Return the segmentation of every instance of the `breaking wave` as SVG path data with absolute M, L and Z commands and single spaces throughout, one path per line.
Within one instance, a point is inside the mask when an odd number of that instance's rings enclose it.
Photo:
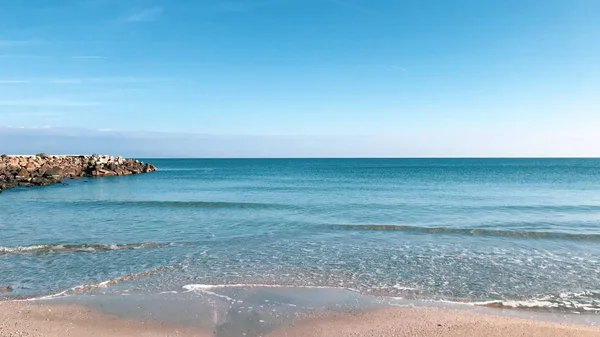
M 11 247 L 0 247 L 0 256 L 4 255 L 19 254 L 36 254 L 49 253 L 72 252 L 93 252 L 100 251 L 123 250 L 129 250 L 151 248 L 159 248 L 171 245 L 172 244 L 154 243 L 135 243 L 131 244 L 47 244 L 23 246 Z
M 475 305 L 496 308 L 533 309 L 542 310 L 557 310 L 573 312 L 595 312 L 600 313 L 600 292 L 596 291 L 583 291 L 579 292 L 565 293 L 540 296 L 530 300 L 504 300 L 477 302 L 473 303 Z
M 504 237 L 530 239 L 558 239 L 596 241 L 600 241 L 600 234 L 582 234 L 558 232 L 538 231 L 499 230 L 475 228 L 460 228 L 438 227 L 426 227 L 398 225 L 330 225 L 330 228 L 338 230 L 351 230 L 374 231 L 399 231 L 412 233 L 431 234 L 450 234 L 459 235 L 482 236 Z
M 225 298 L 234 301 L 239 301 L 219 293 L 215 293 L 216 289 L 233 288 L 291 288 L 343 290 L 354 292 L 368 296 L 373 296 L 382 299 L 388 298 L 393 300 L 398 299 L 404 299 L 408 300 L 458 304 L 462 305 L 481 306 L 493 308 L 518 309 L 531 309 L 541 311 L 558 311 L 574 313 L 581 313 L 585 312 L 594 313 L 600 313 L 600 292 L 592 291 L 587 291 L 538 296 L 531 299 L 521 300 L 496 300 L 475 302 L 465 301 L 444 300 L 428 299 L 424 297 L 413 298 L 410 296 L 406 296 L 397 297 L 400 293 L 404 295 L 421 292 L 418 288 L 394 286 L 384 291 L 376 291 L 379 289 L 370 289 L 367 291 L 343 287 L 325 286 L 302 286 L 270 284 L 190 284 L 183 286 L 183 291 L 201 293 Z
M 50 299 L 82 293 L 96 289 L 104 289 L 118 284 L 124 282 L 139 280 L 139 279 L 159 274 L 176 269 L 177 269 L 177 266 L 162 266 L 154 268 L 142 272 L 120 276 L 113 279 L 95 283 L 79 285 L 57 293 L 40 297 L 34 297 L 21 300 L 16 301 L 24 301 L 41 300 Z

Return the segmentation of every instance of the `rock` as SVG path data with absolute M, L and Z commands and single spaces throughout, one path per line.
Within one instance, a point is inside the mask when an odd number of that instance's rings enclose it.
M 120 176 L 151 172 L 156 171 L 156 167 L 150 163 L 146 164 L 138 160 L 119 157 L 94 155 L 88 156 L 83 155 L 75 156 L 53 156 L 42 153 L 35 156 L 10 156 L 4 155 L 0 156 L 0 192 L 16 186 L 43 186 L 57 183 L 66 178 Z
M 51 178 L 37 177 L 33 178 L 32 178 L 31 182 L 36 185 L 41 186 L 45 186 L 53 184 L 59 181 L 57 181 Z
M 29 176 L 29 172 L 26 168 L 21 168 L 17 174 L 17 178 L 20 179 L 25 179 Z
M 33 162 L 29 162 L 26 166 L 26 170 L 29 172 L 34 172 L 39 166 L 35 164 L 35 162 L 31 161 Z
M 156 171 L 156 167 L 154 165 L 147 163 L 144 167 L 143 172 L 146 173 L 152 172 Z
M 14 289 L 10 286 L 0 286 L 0 293 L 5 293 L 14 291 L 12 290 Z
M 98 171 L 98 175 L 105 176 L 112 176 L 116 175 L 116 173 L 110 170 L 104 169 L 99 169 Z
M 52 167 L 45 172 L 44 176 L 47 177 L 59 178 L 62 176 L 63 172 L 63 170 L 59 167 Z

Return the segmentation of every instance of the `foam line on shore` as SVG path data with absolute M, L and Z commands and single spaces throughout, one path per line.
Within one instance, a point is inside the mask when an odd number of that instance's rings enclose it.
M 459 235 L 502 237 L 521 239 L 560 239 L 571 240 L 594 241 L 600 241 L 600 234 L 584 234 L 559 232 L 539 231 L 503 230 L 497 230 L 481 228 L 461 228 L 435 227 L 400 225 L 358 224 L 340 224 L 336 225 L 329 225 L 329 228 L 336 230 L 376 231 L 395 231 L 422 234 L 436 234 Z
M 132 249 L 130 250 L 150 248 L 160 248 L 172 245 L 165 243 L 151 243 L 112 244 L 45 244 L 10 247 L 4 247 L 0 246 L 0 256 L 4 255 L 19 254 L 34 254 L 49 253 L 72 252 L 91 252 L 102 251 L 123 250 Z
M 245 287 L 252 288 L 290 288 L 313 289 L 330 289 L 345 290 L 360 293 L 359 291 L 351 288 L 336 287 L 328 286 L 302 286 L 288 285 L 266 284 L 219 284 L 215 285 L 207 284 L 189 284 L 182 287 L 183 289 L 188 291 L 199 290 L 206 290 L 220 288 L 241 288 Z
M 161 266 L 137 273 L 120 276 L 113 279 L 108 280 L 96 283 L 79 285 L 57 293 L 43 296 L 24 299 L 13 300 L 15 301 L 24 301 L 47 300 L 53 299 L 95 289 L 107 288 L 123 282 L 137 280 L 142 278 L 177 269 L 177 266 Z
M 467 301 L 432 299 L 419 299 L 414 301 L 426 303 L 432 303 L 458 305 L 471 307 L 476 306 L 493 308 L 516 309 L 553 310 L 561 310 L 575 313 L 582 312 L 600 312 L 600 306 L 594 298 L 600 295 L 594 292 L 575 292 L 573 293 L 565 293 L 557 295 L 549 295 L 523 300 L 500 300 L 478 301 Z M 384 300 L 387 299 L 391 301 L 397 300 L 406 301 L 406 298 L 391 296 L 378 296 L 349 288 L 321 286 L 298 286 L 286 285 L 264 284 L 189 284 L 182 287 L 186 292 L 195 291 L 222 297 L 222 294 L 216 294 L 210 290 L 229 288 L 289 288 L 312 289 L 321 289 L 342 290 L 354 292 L 366 296 L 379 298 Z

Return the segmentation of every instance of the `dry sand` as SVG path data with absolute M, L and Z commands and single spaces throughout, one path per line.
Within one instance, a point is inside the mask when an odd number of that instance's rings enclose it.
M 123 319 L 113 316 L 101 314 L 85 307 L 65 305 L 52 305 L 34 304 L 30 302 L 0 302 L 0 337 L 19 337 L 23 336 L 32 337 L 85 337 L 89 336 L 100 337 L 130 336 L 153 337 L 177 336 L 202 337 L 212 336 L 212 334 L 175 327 L 152 322 L 142 322 Z
M 382 337 L 400 336 L 421 337 L 455 336 L 466 337 L 527 336 L 560 337 L 579 336 L 583 337 L 600 336 L 600 328 L 587 326 L 567 325 L 477 314 L 468 312 L 423 308 L 392 308 L 379 311 L 350 315 L 335 314 L 301 321 L 289 327 L 282 328 L 268 335 L 270 337 Z M 131 336 L 153 337 L 158 336 L 188 336 L 203 337 L 214 336 L 211 332 L 198 331 L 151 322 L 133 321 L 99 313 L 84 307 L 65 305 L 49 305 L 27 302 L 0 302 L 0 337 L 15 337 L 19 336 L 37 337 L 45 336 L 50 337 L 67 336 L 82 337 L 93 336 L 98 337 Z
M 351 315 L 332 315 L 300 322 L 294 326 L 274 332 L 267 337 L 393 337 L 403 336 L 410 337 L 509 337 L 519 336 L 536 337 L 600 337 L 600 328 L 588 326 L 569 325 L 484 315 L 468 312 L 423 308 L 393 308 L 363 314 Z

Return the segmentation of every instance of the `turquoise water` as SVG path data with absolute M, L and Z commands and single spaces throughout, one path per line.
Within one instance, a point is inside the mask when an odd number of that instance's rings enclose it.
M 11 285 L 15 290 L 7 296 L 40 296 L 61 293 L 156 293 L 189 289 L 189 285 L 252 284 L 347 288 L 364 294 L 419 300 L 470 302 L 484 305 L 491 301 L 508 306 L 546 307 L 592 313 L 600 310 L 600 160 L 592 159 L 302 159 L 204 160 L 146 159 L 157 166 L 160 171 L 145 175 L 112 178 L 69 180 L 66 186 L 10 190 L 0 195 L 0 285 Z

